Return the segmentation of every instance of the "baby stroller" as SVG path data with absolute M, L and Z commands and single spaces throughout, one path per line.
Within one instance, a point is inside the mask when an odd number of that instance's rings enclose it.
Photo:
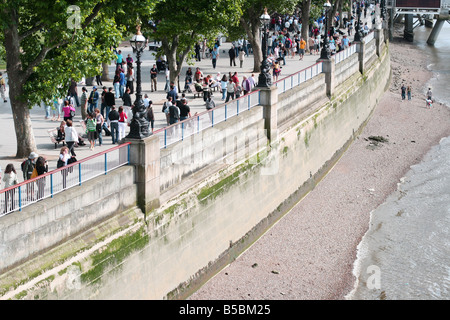
M 157 65 L 158 72 L 165 71 L 166 69 L 166 61 L 158 59 L 157 63 L 156 61 L 156 67 Z

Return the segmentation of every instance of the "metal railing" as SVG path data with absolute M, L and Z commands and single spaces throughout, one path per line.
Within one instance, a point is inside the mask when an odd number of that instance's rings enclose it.
M 101 175 L 105 175 L 110 171 L 129 163 L 129 155 L 130 143 L 125 143 L 101 152 L 58 169 L 49 172 L 32 179 L 30 179 L 6 189 L 0 190 L 0 217 L 15 211 L 20 211 L 25 207 L 45 198 L 51 198 L 56 194 L 72 187 L 82 185 L 82 183 Z
M 160 140 L 160 148 L 165 148 L 172 144 L 185 139 L 217 124 L 223 122 L 232 117 L 237 116 L 243 112 L 249 110 L 253 107 L 260 104 L 260 93 L 258 89 L 243 96 L 223 104 L 221 104 L 212 109 L 195 115 L 189 118 L 155 131 L 154 134 L 158 136 Z
M 337 64 L 341 62 L 349 57 L 355 53 L 356 53 L 356 46 L 354 43 L 347 48 L 343 50 L 336 53 L 335 56 L 335 64 Z
M 369 43 L 370 41 L 374 39 L 374 30 L 372 30 L 365 36 L 364 36 L 363 40 L 365 44 Z
M 322 62 L 319 62 L 309 67 L 304 69 L 303 69 L 293 74 L 275 82 L 278 89 L 278 95 L 285 92 L 316 76 L 322 72 Z

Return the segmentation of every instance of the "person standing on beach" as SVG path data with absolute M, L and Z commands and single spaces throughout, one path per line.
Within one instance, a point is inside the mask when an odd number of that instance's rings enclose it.
M 403 103 L 403 99 L 404 101 L 406 97 L 406 86 L 405 88 L 404 84 L 402 84 L 401 89 L 401 94 L 402 101 Z
M 408 100 L 411 100 L 411 86 L 408 86 L 407 88 L 407 92 Z
M 432 100 L 432 93 L 431 88 L 428 88 L 427 95 L 427 99 Z

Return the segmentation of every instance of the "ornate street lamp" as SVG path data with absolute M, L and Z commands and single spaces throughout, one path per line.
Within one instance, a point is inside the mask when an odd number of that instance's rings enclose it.
M 272 84 L 272 79 L 270 73 L 270 64 L 267 59 L 267 48 L 268 32 L 268 28 L 270 21 L 270 16 L 267 12 L 267 7 L 264 12 L 260 17 L 261 25 L 261 31 L 263 36 L 262 41 L 262 51 L 263 57 L 261 67 L 261 71 L 259 75 L 258 83 L 257 87 L 270 87 Z
M 361 32 L 360 19 L 361 13 L 361 8 L 359 2 L 357 4 L 357 27 L 355 28 L 355 32 L 354 41 L 359 42 L 360 42 L 363 36 Z
M 142 99 L 141 76 L 141 63 L 140 58 L 147 44 L 147 40 L 141 33 L 140 28 L 140 24 L 137 27 L 137 34 L 132 37 L 130 44 L 137 58 L 136 65 L 137 63 L 136 74 L 136 99 L 132 108 L 133 117 L 130 123 L 130 131 L 126 138 L 137 139 L 141 139 L 149 136 L 148 123 L 146 116 L 147 112 Z
M 331 51 L 329 46 L 328 35 L 328 19 L 329 21 L 328 13 L 331 7 L 331 3 L 327 0 L 327 2 L 323 5 L 325 13 L 325 29 L 323 42 L 320 59 L 330 59 L 331 57 Z

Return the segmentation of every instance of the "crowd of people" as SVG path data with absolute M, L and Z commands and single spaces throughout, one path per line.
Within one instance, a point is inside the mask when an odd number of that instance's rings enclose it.
M 116 56 L 114 77 L 110 88 L 103 86 L 100 75 L 96 77 L 97 86 L 93 86 L 90 93 L 84 85 L 79 95 L 77 81 L 71 80 L 65 99 L 52 98 L 52 107 L 43 102 L 46 112 L 45 119 L 50 119 L 50 110 L 53 109 L 52 121 L 57 121 L 61 124 L 57 127 L 57 140 L 66 142 L 70 157 L 76 157 L 75 147 L 86 145 L 85 140 L 89 141 L 90 150 L 94 150 L 96 145 L 101 146 L 104 142 L 104 136 L 111 136 L 112 144 L 116 144 L 125 136 L 127 126 L 132 117 L 132 97 L 135 79 L 133 59 L 129 53 L 126 59 L 120 50 L 114 50 Z M 218 72 L 213 76 L 202 72 L 199 67 L 188 67 L 185 76 L 184 88 L 180 91 L 170 79 L 170 72 L 164 56 L 158 56 L 150 71 L 151 92 L 158 92 L 158 74 L 164 71 L 166 79 L 164 89 L 166 99 L 162 111 L 166 118 L 166 124 L 170 125 L 191 117 L 190 107 L 185 94 L 194 92 L 203 97 L 205 108 L 209 110 L 215 106 L 214 92 L 218 91 L 220 101 L 228 102 L 250 92 L 257 84 L 257 79 L 254 74 L 240 78 L 237 71 L 225 73 Z M 283 67 L 292 59 L 302 60 L 306 54 L 319 56 L 325 33 L 325 17 L 321 16 L 310 24 L 306 40 L 302 36 L 301 11 L 296 11 L 291 15 L 282 15 L 274 14 L 271 18 L 267 43 L 267 54 L 274 81 L 279 80 Z M 352 45 L 349 38 L 358 27 L 367 35 L 369 31 L 367 23 L 357 26 L 357 15 L 373 14 L 373 8 L 363 1 L 354 1 L 352 15 L 341 20 L 338 14 L 331 21 L 327 35 L 332 55 Z M 230 66 L 242 68 L 244 59 L 252 53 L 252 48 L 248 40 L 244 38 L 233 41 L 227 53 Z M 206 39 L 195 45 L 195 60 L 210 59 L 215 70 L 220 53 L 221 40 L 217 38 L 212 48 L 208 48 Z M 154 133 L 155 113 L 152 102 L 145 93 L 143 101 L 147 111 L 148 131 Z M 81 112 L 81 121 L 84 132 L 78 133 L 74 128 L 74 117 L 78 107 Z M 119 99 L 123 100 L 118 108 L 115 102 Z

